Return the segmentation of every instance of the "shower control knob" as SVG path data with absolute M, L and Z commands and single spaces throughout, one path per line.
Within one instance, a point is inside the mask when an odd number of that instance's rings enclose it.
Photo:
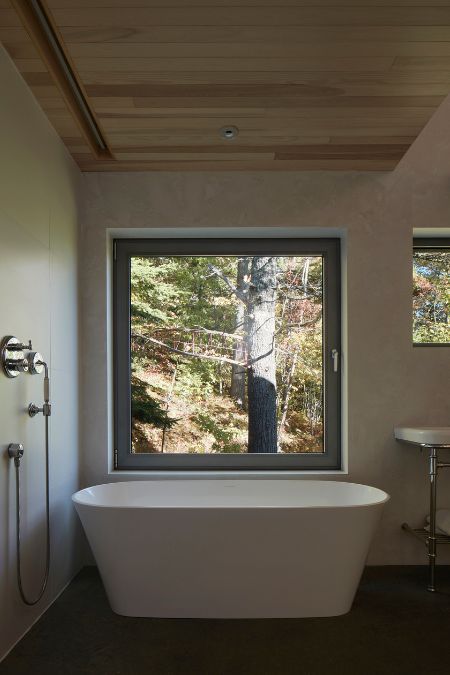
M 28 370 L 30 374 L 40 374 L 44 371 L 43 359 L 42 355 L 38 352 L 34 352 L 30 351 L 27 356 Z
M 8 335 L 3 338 L 0 343 L 0 363 L 5 375 L 10 378 L 15 378 L 21 373 L 28 371 L 28 364 L 24 356 L 23 350 L 27 349 L 15 336 Z
M 10 371 L 17 373 L 23 373 L 28 372 L 28 362 L 26 358 L 13 359 L 15 360 L 10 359 L 6 361 L 6 365 Z M 23 357 L 23 353 L 21 356 Z
M 32 341 L 30 340 L 29 339 L 28 344 L 22 343 L 12 336 L 9 341 L 8 348 L 9 351 L 16 352 L 20 352 L 24 350 L 31 350 L 32 348 Z

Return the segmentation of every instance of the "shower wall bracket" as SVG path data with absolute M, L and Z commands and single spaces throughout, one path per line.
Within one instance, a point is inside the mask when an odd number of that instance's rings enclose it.
M 29 369 L 28 361 L 24 353 L 25 350 L 31 350 L 32 346 L 31 339 L 26 345 L 13 336 L 5 336 L 0 343 L 0 360 L 3 371 L 6 376 L 10 378 L 15 378 L 21 373 L 26 373 Z
M 8 454 L 10 458 L 14 460 L 16 467 L 20 467 L 20 462 L 24 454 L 24 448 L 23 444 L 19 443 L 10 443 L 8 447 Z

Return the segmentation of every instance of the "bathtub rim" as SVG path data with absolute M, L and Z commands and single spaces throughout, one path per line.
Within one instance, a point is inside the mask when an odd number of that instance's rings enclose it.
M 391 499 L 390 495 L 380 488 L 365 484 L 345 481 L 325 480 L 298 480 L 298 482 L 333 484 L 342 484 L 359 488 L 369 488 L 379 494 L 379 499 L 364 503 L 350 504 L 338 504 L 340 503 L 318 505 L 272 504 L 253 504 L 249 505 L 237 504 L 215 504 L 211 503 L 183 505 L 177 504 L 157 504 L 149 505 L 96 503 L 83 499 L 82 495 L 88 490 L 119 484 L 126 485 L 161 483 L 171 482 L 172 483 L 202 481 L 202 479 L 181 479 L 144 480 L 134 481 L 115 481 L 88 486 L 72 494 L 71 499 L 74 504 L 90 508 L 100 509 L 137 510 L 190 510 L 194 511 L 215 510 L 283 510 L 348 509 L 367 508 L 384 505 Z M 222 480 L 227 482 L 231 479 L 222 479 L 203 479 L 213 482 Z M 251 479 L 243 479 L 235 478 L 236 483 L 244 480 L 255 482 Z M 274 483 L 274 478 L 260 480 Z

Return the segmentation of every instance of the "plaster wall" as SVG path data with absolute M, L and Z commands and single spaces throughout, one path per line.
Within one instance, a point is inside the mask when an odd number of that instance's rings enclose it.
M 26 448 L 22 468 L 23 573 L 26 592 L 34 598 L 40 588 L 45 562 L 45 494 L 44 421 L 41 415 L 30 420 L 25 410 L 30 402 L 43 403 L 43 377 L 23 375 L 10 380 L 0 374 L 0 659 L 26 631 L 66 585 L 80 567 L 82 546 L 81 532 L 69 497 L 79 485 L 78 422 L 78 316 L 77 265 L 79 194 L 82 176 L 4 50 L 0 49 L 0 189 L 0 337 L 11 334 L 24 341 L 32 339 L 34 348 L 41 352 L 50 364 L 52 411 L 50 420 L 51 440 L 50 474 L 52 543 L 52 559 L 50 579 L 44 598 L 36 607 L 26 607 L 20 599 L 16 582 L 16 518 L 14 465 L 7 455 L 7 445 L 12 442 L 22 442 Z

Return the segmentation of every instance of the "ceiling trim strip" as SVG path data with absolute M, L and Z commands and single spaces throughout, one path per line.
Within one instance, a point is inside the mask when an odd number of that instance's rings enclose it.
M 78 126 L 97 159 L 106 160 L 114 158 L 97 119 L 88 102 L 88 98 L 72 64 L 70 58 L 64 48 L 56 26 L 43 0 L 10 0 L 50 74 L 53 78 Z

